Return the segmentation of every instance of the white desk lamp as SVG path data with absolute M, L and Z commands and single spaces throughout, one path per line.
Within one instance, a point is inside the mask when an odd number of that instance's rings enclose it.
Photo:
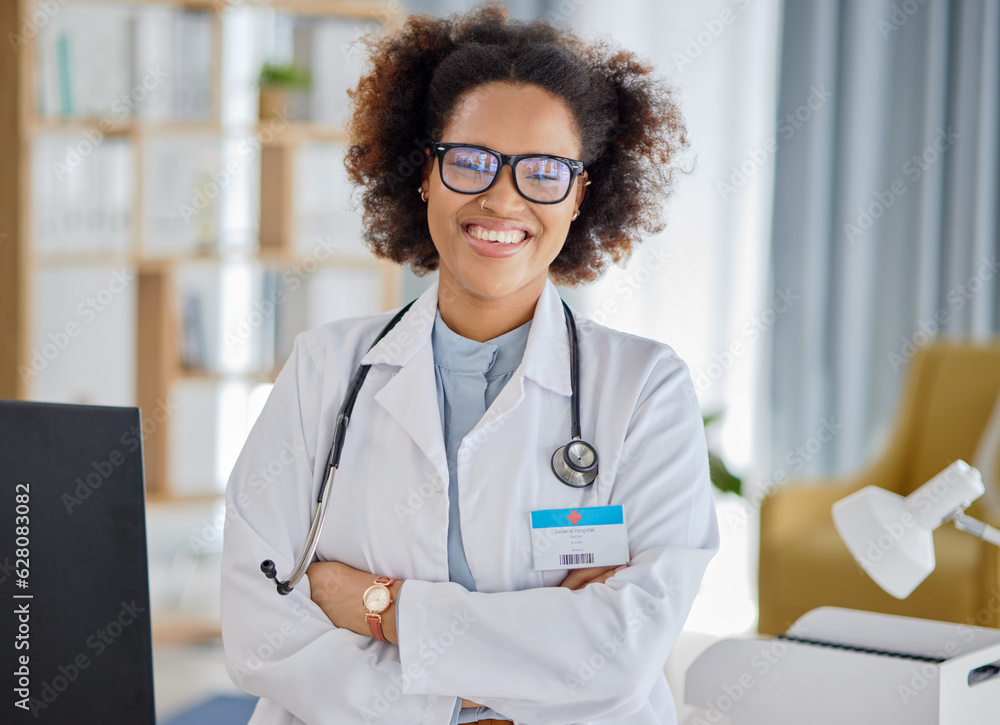
M 985 491 L 979 471 L 958 459 L 906 498 L 875 486 L 868 486 L 835 503 L 832 510 L 836 529 L 859 565 L 882 589 L 899 599 L 905 598 L 936 568 L 932 532 L 947 520 L 952 520 L 958 529 L 971 533 L 1000 547 L 1000 530 L 965 515 L 964 510 Z

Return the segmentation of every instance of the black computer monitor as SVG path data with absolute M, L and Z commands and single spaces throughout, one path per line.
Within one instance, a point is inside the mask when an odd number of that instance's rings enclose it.
M 155 724 L 141 427 L 139 409 L 0 400 L 0 598 L 0 645 L 3 679 L 0 723 L 124 723 L 142 725 Z

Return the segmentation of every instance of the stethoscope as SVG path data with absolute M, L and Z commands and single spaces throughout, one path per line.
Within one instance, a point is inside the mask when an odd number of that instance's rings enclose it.
M 274 580 L 279 594 L 287 595 L 301 580 L 313 558 L 322 529 L 335 473 L 339 466 L 347 429 L 357 397 L 370 368 L 370 364 L 361 364 L 351 379 L 346 396 L 337 415 L 334 437 L 327 463 L 324 481 L 319 490 L 317 500 L 318 505 L 309 530 L 305 547 L 289 579 L 284 581 L 278 581 L 273 560 L 264 560 L 259 567 L 268 578 Z M 562 483 L 575 488 L 582 488 L 592 484 L 598 473 L 598 457 L 595 447 L 581 438 L 579 392 L 579 370 L 577 330 L 572 312 L 563 300 L 563 309 L 568 331 L 570 346 L 571 406 L 571 440 L 554 451 L 551 461 L 552 472 Z M 370 347 L 369 351 L 378 344 L 412 306 L 412 301 L 395 315 L 381 331 Z

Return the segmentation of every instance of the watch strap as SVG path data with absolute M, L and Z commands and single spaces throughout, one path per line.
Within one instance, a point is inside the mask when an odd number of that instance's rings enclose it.
M 380 614 L 367 613 L 366 617 L 372 633 L 373 637 L 381 641 L 385 642 L 389 641 L 385 637 L 382 630 L 382 619 Z
M 370 612 L 366 614 L 366 619 L 370 627 L 373 637 L 384 642 L 388 641 L 383 634 L 381 613 L 372 613 Z M 397 581 L 395 577 L 381 576 L 375 579 L 374 584 L 380 584 L 388 587 Z M 391 595 L 389 605 L 393 603 Z

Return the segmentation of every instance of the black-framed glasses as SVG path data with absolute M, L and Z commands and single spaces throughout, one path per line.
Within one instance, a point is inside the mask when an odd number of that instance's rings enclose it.
M 437 142 L 430 145 L 437 159 L 442 182 L 450 190 L 465 194 L 477 194 L 488 190 L 496 181 L 504 165 L 511 165 L 515 187 L 520 195 L 531 202 L 543 204 L 554 204 L 563 201 L 567 197 L 575 179 L 585 169 L 582 161 L 546 154 L 506 155 L 488 148 L 470 144 Z

